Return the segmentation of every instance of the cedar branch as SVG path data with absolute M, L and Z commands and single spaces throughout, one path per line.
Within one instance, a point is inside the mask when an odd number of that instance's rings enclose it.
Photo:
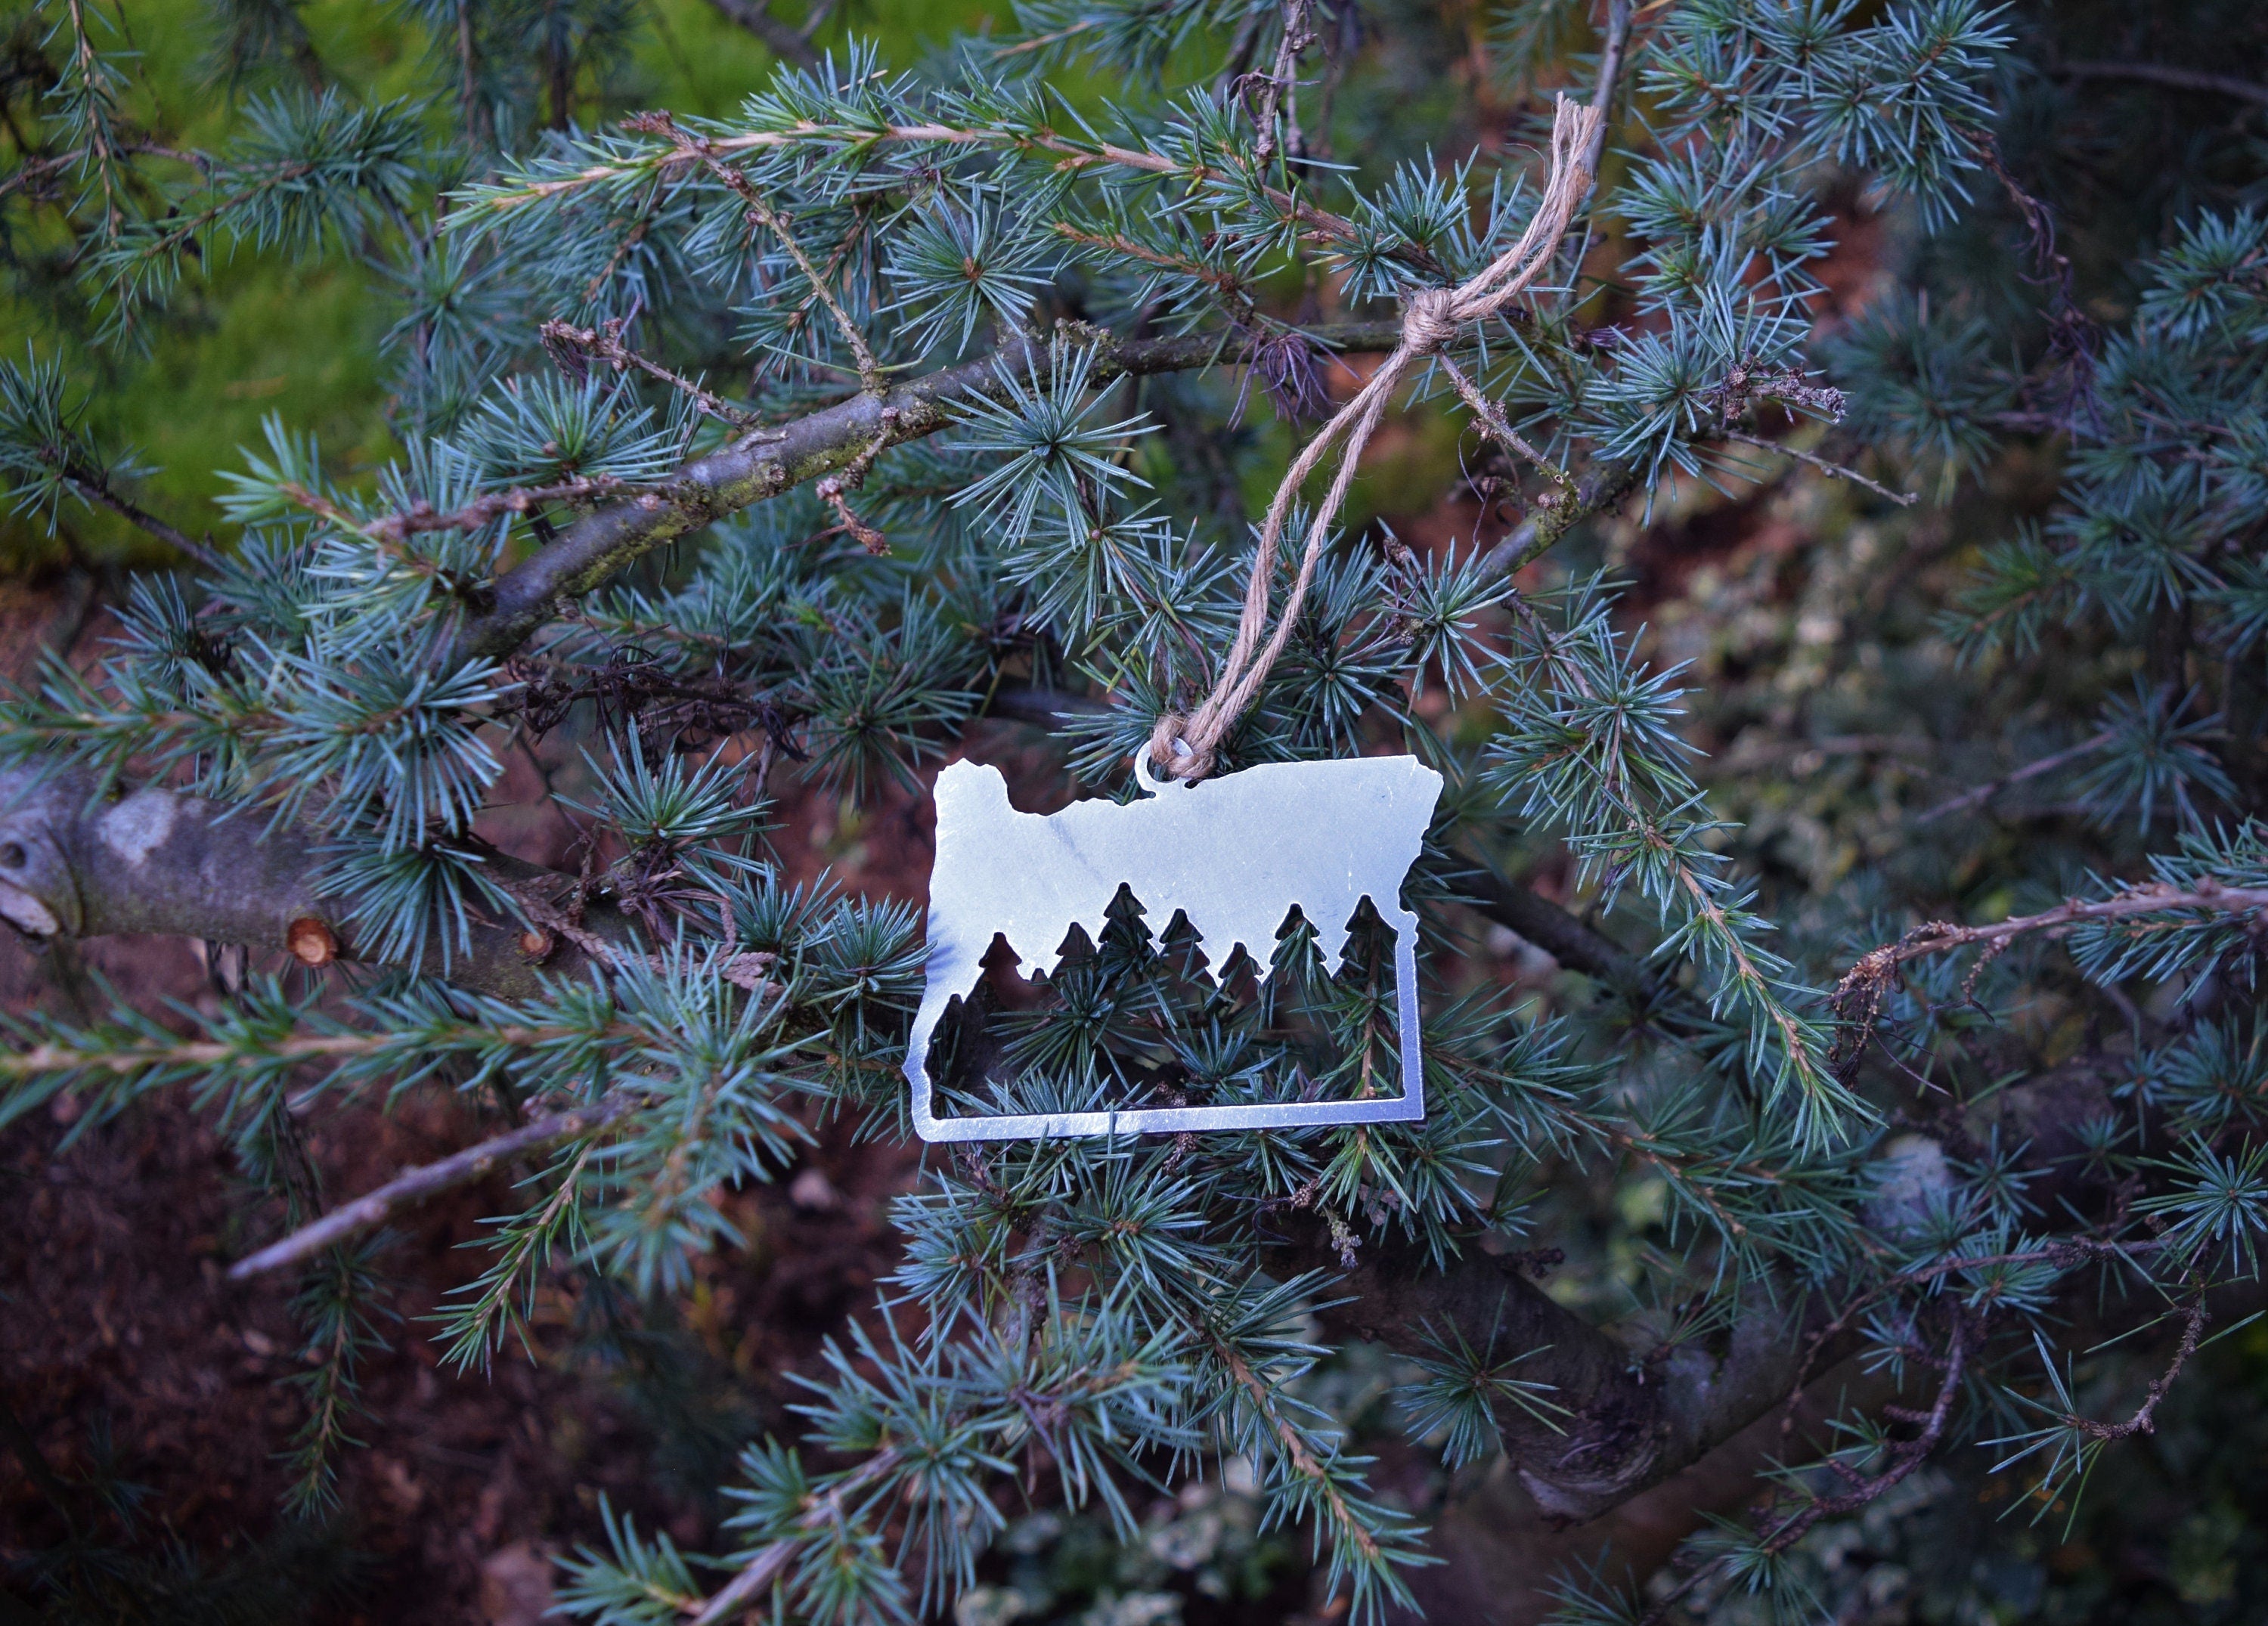
M 381 1223 L 398 1210 L 483 1176 L 500 1163 L 526 1151 L 600 1133 L 630 1111 L 635 1101 L 628 1093 L 616 1092 L 593 1104 L 547 1115 L 430 1164 L 413 1167 L 361 1197 L 340 1206 L 282 1240 L 234 1263 L 227 1272 L 231 1280 L 241 1280 L 297 1263 Z
M 1019 335 L 998 354 L 855 398 L 779 426 L 749 433 L 685 466 L 654 489 L 600 508 L 563 530 L 549 545 L 493 582 L 491 607 L 468 620 L 458 644 L 457 658 L 500 657 L 516 650 L 558 613 L 563 601 L 591 592 L 637 558 L 731 513 L 843 469 L 880 451 L 930 436 L 947 427 L 962 401 L 1004 399 L 1001 367 L 1025 369 L 1042 380 L 1050 365 L 1050 348 L 1041 335 Z M 1119 378 L 1243 364 L 1269 341 L 1266 334 L 1211 334 L 1132 341 L 1086 325 L 1058 323 L 1057 335 L 1094 351 L 1090 379 L 1097 387 Z M 1399 338 L 1397 322 L 1339 323 L 1307 335 L 1322 349 L 1338 353 L 1388 350 Z

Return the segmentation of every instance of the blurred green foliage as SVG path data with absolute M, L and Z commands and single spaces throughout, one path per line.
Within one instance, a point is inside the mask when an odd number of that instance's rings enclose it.
M 107 444 L 129 446 L 158 471 L 144 484 L 150 505 L 195 534 L 209 526 L 226 530 L 210 501 L 226 489 L 219 470 L 243 466 L 239 448 L 263 445 L 262 421 L 273 415 L 319 440 L 331 476 L 352 483 L 398 453 L 378 342 L 398 314 L 384 278 L 359 259 L 335 254 L 294 265 L 284 254 L 239 252 L 207 267 L 142 354 L 90 342 L 92 325 L 62 287 L 0 279 L 0 355 L 20 358 L 34 344 L 92 399 L 89 427 Z M 721 117 L 767 79 L 773 59 L 762 44 L 704 0 L 653 0 L 641 7 L 630 52 L 582 114 L 612 119 L 645 106 Z M 205 0 L 134 0 L 126 18 L 137 61 L 125 111 L 182 149 L 218 150 L 241 125 L 252 84 L 232 86 L 213 57 Z M 298 11 L 324 71 L 361 103 L 446 96 L 423 45 L 423 28 L 394 7 L 363 0 L 311 0 Z M 53 539 L 42 519 L 0 513 L 0 574 L 35 573 L 70 561 L 126 565 L 156 563 L 161 549 L 115 515 L 72 512 Z M 954 32 L 981 27 L 998 8 L 980 0 L 848 0 L 816 38 L 821 48 L 851 33 L 880 41 L 893 61 L 914 61 Z M 0 32 L 18 51 L 35 47 L 54 22 L 36 9 L 18 7 Z

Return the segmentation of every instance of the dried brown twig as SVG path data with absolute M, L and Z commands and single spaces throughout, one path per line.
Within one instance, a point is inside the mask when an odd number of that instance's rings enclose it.
M 626 725 L 635 729 L 642 747 L 655 754 L 705 747 L 751 730 L 762 730 L 770 747 L 797 762 L 809 760 L 792 739 L 798 717 L 721 671 L 683 673 L 667 661 L 632 647 L 617 647 L 600 663 L 588 665 L 516 657 L 506 662 L 504 675 L 514 686 L 501 704 L 518 712 L 528 732 L 540 739 L 563 722 L 577 703 L 593 702 L 608 732 Z
M 358 519 L 319 493 L 291 481 L 276 488 L 286 497 L 325 520 L 381 544 L 398 544 L 418 533 L 478 529 L 506 515 L 524 515 L 558 501 L 592 503 L 622 490 L 624 482 L 614 475 L 578 476 L 548 486 L 513 489 L 484 496 L 460 509 L 443 513 L 422 500 L 405 510 L 372 521 Z
M 2176 911 L 2208 914 L 2268 916 L 2268 889 L 2224 887 L 2208 876 L 2187 889 L 2161 881 L 2133 884 L 2102 900 L 2070 899 L 2052 909 L 1984 925 L 1965 926 L 1945 921 L 1929 922 L 1908 932 L 1896 943 L 1877 947 L 1859 958 L 1838 982 L 1830 1004 L 1843 1029 L 1832 1055 L 1838 1066 L 1852 1063 L 1871 1037 L 1885 992 L 1901 967 L 1913 960 L 1973 946 L 1985 950 L 1963 990 L 1972 989 L 1984 967 L 2022 936 L 2040 931 L 2058 938 L 2078 925 L 2120 921 Z
M 384 1221 L 398 1210 L 482 1177 L 508 1159 L 568 1139 L 599 1134 L 629 1112 L 635 1102 L 630 1093 L 616 1092 L 594 1103 L 546 1115 L 438 1160 L 408 1170 L 372 1191 L 331 1211 L 274 1244 L 237 1262 L 228 1271 L 229 1279 L 239 1281 L 299 1262 Z
M 861 328 L 842 305 L 828 278 L 809 259 L 787 220 L 740 170 L 726 161 L 726 144 L 685 131 L 666 111 L 636 114 L 622 122 L 624 130 L 662 136 L 708 170 L 716 179 L 741 199 L 751 224 L 769 231 L 781 244 L 804 276 L 816 298 L 830 316 L 853 357 L 862 392 L 877 395 L 886 387 L 886 377 Z
M 1930 808 L 1916 817 L 1915 823 L 1919 826 L 1984 805 L 2007 789 L 2064 766 L 2108 745 L 2116 736 L 2107 730 L 2063 751 L 2043 757 Z
M 756 416 L 735 407 L 697 383 L 642 356 L 624 342 L 625 318 L 608 319 L 596 329 L 578 327 L 559 319 L 546 320 L 538 332 L 545 350 L 562 372 L 578 381 L 585 374 L 585 357 L 593 358 L 609 364 L 617 373 L 636 370 L 688 396 L 700 411 L 740 430 L 756 426 Z
M 889 553 L 887 539 L 880 530 L 865 522 L 850 505 L 847 494 L 861 487 L 880 452 L 890 444 L 895 427 L 896 411 L 886 407 L 882 412 L 882 428 L 873 442 L 843 468 L 823 477 L 814 486 L 815 494 L 827 504 L 836 516 L 839 529 L 858 541 L 867 553 L 879 556 Z

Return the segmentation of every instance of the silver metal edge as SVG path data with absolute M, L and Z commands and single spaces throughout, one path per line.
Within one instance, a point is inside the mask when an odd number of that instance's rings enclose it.
M 1414 915 L 1402 913 L 1390 923 L 1395 936 L 1396 1001 L 1404 1093 L 1399 1098 L 1356 1101 L 1270 1103 L 1057 1114 L 938 1118 L 932 1111 L 933 1090 L 925 1063 L 935 1021 L 911 1034 L 905 1072 L 912 1086 L 912 1117 L 918 1137 L 933 1144 L 988 1140 L 1066 1138 L 1111 1135 L 1260 1129 L 1424 1120 L 1425 1108 L 1414 944 L 1418 924 Z

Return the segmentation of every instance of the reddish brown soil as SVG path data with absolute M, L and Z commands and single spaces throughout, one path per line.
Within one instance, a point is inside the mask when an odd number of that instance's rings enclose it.
M 225 1146 L 183 1101 L 160 1098 L 63 1144 L 71 1128 L 48 1115 L 0 1137 L 0 1391 L 55 1475 L 70 1484 L 86 1475 L 99 1431 L 107 1427 L 116 1474 L 149 1488 L 145 1521 L 217 1557 L 274 1527 L 286 1472 L 274 1459 L 300 1423 L 303 1402 L 276 1380 L 298 1368 L 286 1281 L 229 1284 L 222 1264 L 276 1231 L 277 1205 L 249 1197 Z M 667 1482 L 622 1387 L 590 1363 L 564 1358 L 569 1304 L 556 1292 L 538 1307 L 534 1335 L 555 1356 L 540 1363 L 508 1351 L 488 1376 L 444 1368 L 418 1327 L 445 1292 L 479 1268 L 460 1247 L 509 1200 L 501 1175 L 405 1217 L 382 1266 L 400 1284 L 392 1351 L 370 1362 L 364 1395 L 374 1414 L 355 1429 L 369 1447 L 343 1456 L 344 1534 L 372 1561 L 358 1604 L 335 1618 L 378 1622 L 533 1621 L 525 1604 L 544 1583 L 533 1555 L 598 1537 L 600 1495 L 692 1546 L 712 1541 L 716 1510 Z M 749 1246 L 705 1263 L 685 1316 L 693 1338 L 757 1421 L 778 1420 L 791 1370 L 813 1370 L 821 1338 L 865 1306 L 891 1255 L 883 1210 L 911 1169 L 902 1148 L 850 1145 L 835 1133 L 802 1166 L 825 1180 L 750 1188 L 729 1202 Z M 359 1107 L 311 1126 L 311 1145 L 331 1193 L 351 1194 L 464 1144 L 482 1131 L 475 1115 L 456 1101 L 419 1097 L 390 1116 Z M 17 1558 L 62 1539 L 64 1519 L 18 1460 L 0 1459 L 0 1551 Z M 193 988 L 197 968 L 175 945 L 111 945 L 107 968 L 139 993 Z M 0 994 L 12 1009 L 55 997 L 52 983 L 12 942 L 0 948 Z
M 114 1544 L 122 1533 L 85 1490 L 107 1439 L 108 1475 L 145 1488 L 136 1550 L 173 1538 L 218 1561 L 280 1528 L 284 1451 L 304 1416 L 304 1401 L 280 1380 L 301 1369 L 286 1278 L 230 1284 L 224 1265 L 279 1232 L 281 1206 L 254 1193 L 210 1120 L 173 1093 L 93 1125 L 70 1110 L 36 1115 L 0 1134 L 0 1393 L 22 1434 L 0 1440 L 0 1567 L 54 1551 L 70 1528 Z M 547 1555 L 601 1538 L 600 1497 L 688 1546 L 716 1549 L 725 1508 L 688 1484 L 662 1454 L 621 1376 L 572 1351 L 571 1283 L 558 1282 L 536 1308 L 537 1360 L 512 1347 L 486 1375 L 444 1367 L 423 1325 L 449 1290 L 479 1273 L 481 1255 L 461 1250 L 512 1198 L 502 1174 L 402 1216 L 380 1267 L 395 1285 L 391 1349 L 366 1364 L 360 1449 L 342 1457 L 340 1534 L 368 1560 L 351 1597 L 328 1617 L 343 1622 L 533 1622 L 549 1600 Z M 730 1194 L 726 1205 L 747 1246 L 704 1262 L 679 1309 L 686 1340 L 729 1393 L 746 1428 L 783 1423 L 793 1372 L 816 1372 L 823 1340 L 865 1309 L 895 1257 L 886 1205 L 911 1181 L 917 1154 L 900 1145 L 855 1145 L 838 1126 L 777 1183 Z M 922 896 L 930 854 L 920 797 L 900 790 L 858 813 L 781 776 L 779 857 L 796 879 L 830 867 L 852 892 Z M 195 951 L 179 940 L 116 939 L 47 957 L 0 933 L 0 1005 L 13 1013 L 102 1004 L 95 972 L 146 1011 L 170 998 L 210 1005 L 213 997 Z M 387 1114 L 366 1106 L 321 1111 L 305 1124 L 328 1201 L 338 1201 L 494 1130 L 471 1102 L 420 1094 Z M 11 658 L 77 620 L 74 603 L 0 583 L 0 622 Z M 571 833 L 531 818 L 512 833 L 529 857 L 556 860 Z M 0 1611 L 28 1588 L 0 1568 Z M 75 641 L 82 660 L 103 629 L 99 621 Z

